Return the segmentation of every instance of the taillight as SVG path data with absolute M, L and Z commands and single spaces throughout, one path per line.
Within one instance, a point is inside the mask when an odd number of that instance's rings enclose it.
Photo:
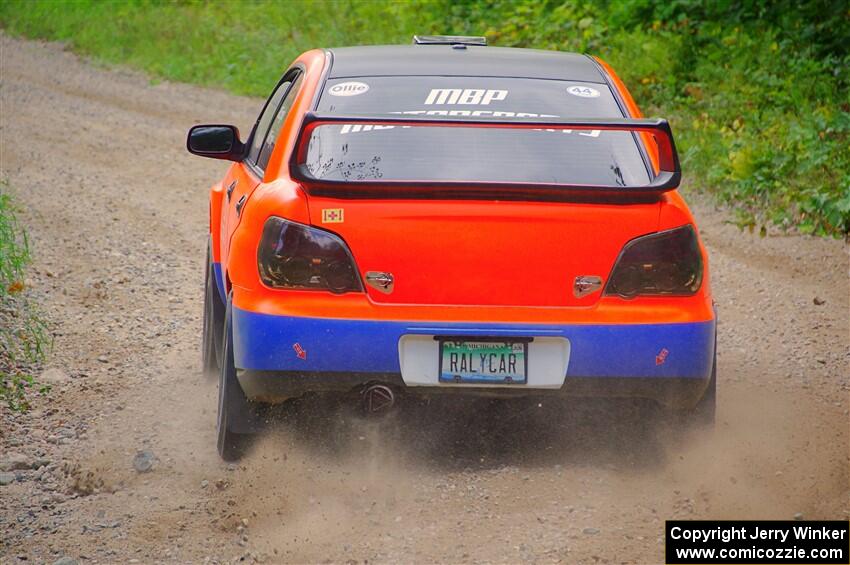
M 687 225 L 678 228 L 636 238 L 625 245 L 615 265 L 604 292 L 607 295 L 618 295 L 625 298 L 632 298 L 639 295 L 693 295 L 698 291 L 701 285 L 703 273 L 703 264 L 696 233 L 692 225 Z
M 339 294 L 352 291 L 362 291 L 363 288 L 352 257 L 345 243 L 337 236 L 328 232 L 272 216 L 266 221 L 258 252 L 259 273 L 264 284 L 273 288 L 324 290 Z

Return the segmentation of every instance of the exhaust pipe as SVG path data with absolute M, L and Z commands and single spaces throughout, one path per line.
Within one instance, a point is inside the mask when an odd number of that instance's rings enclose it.
M 395 403 L 395 395 L 390 387 L 380 384 L 372 384 L 366 386 L 361 392 L 361 405 L 363 410 L 366 415 L 383 415 L 389 412 L 393 407 Z

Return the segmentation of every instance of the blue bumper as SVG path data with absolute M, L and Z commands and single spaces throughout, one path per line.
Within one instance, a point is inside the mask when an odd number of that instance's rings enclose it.
M 403 335 L 540 337 L 563 337 L 570 341 L 570 356 L 566 377 L 708 379 L 712 370 L 715 342 L 715 320 L 691 323 L 615 325 L 533 325 L 344 320 L 279 316 L 255 313 L 233 307 L 234 362 L 238 368 L 247 370 L 316 373 L 400 373 L 399 340 Z

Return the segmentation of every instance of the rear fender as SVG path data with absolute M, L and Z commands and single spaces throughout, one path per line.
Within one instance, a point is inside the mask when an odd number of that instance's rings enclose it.
M 257 250 L 265 221 L 272 216 L 278 216 L 298 223 L 310 224 L 310 217 L 307 198 L 302 188 L 295 182 L 285 179 L 281 179 L 267 184 L 261 184 L 255 189 L 250 198 L 250 205 L 245 206 L 241 220 L 230 239 L 230 252 L 227 258 L 226 276 L 232 285 L 248 289 L 256 288 L 260 285 L 257 262 Z
M 710 305 L 712 298 L 710 287 L 710 273 L 708 253 L 700 236 L 697 224 L 684 199 L 678 191 L 671 191 L 662 195 L 660 202 L 659 224 L 658 231 L 663 231 L 675 228 L 679 226 L 690 224 L 697 228 L 697 235 L 704 266 L 703 271 L 702 293 Z

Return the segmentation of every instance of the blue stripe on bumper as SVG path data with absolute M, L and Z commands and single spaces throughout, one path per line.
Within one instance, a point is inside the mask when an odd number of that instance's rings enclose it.
M 715 321 L 692 323 L 623 325 L 533 325 L 372 321 L 293 317 L 260 314 L 232 308 L 235 363 L 241 369 L 269 371 L 400 373 L 398 346 L 400 337 L 407 334 L 517 337 L 554 336 L 568 338 L 571 348 L 567 376 L 594 377 L 708 378 L 711 372 L 714 350 Z M 657 363 L 656 358 L 664 350 L 668 351 L 661 364 Z M 303 350 L 305 358 L 299 358 L 297 350 Z

